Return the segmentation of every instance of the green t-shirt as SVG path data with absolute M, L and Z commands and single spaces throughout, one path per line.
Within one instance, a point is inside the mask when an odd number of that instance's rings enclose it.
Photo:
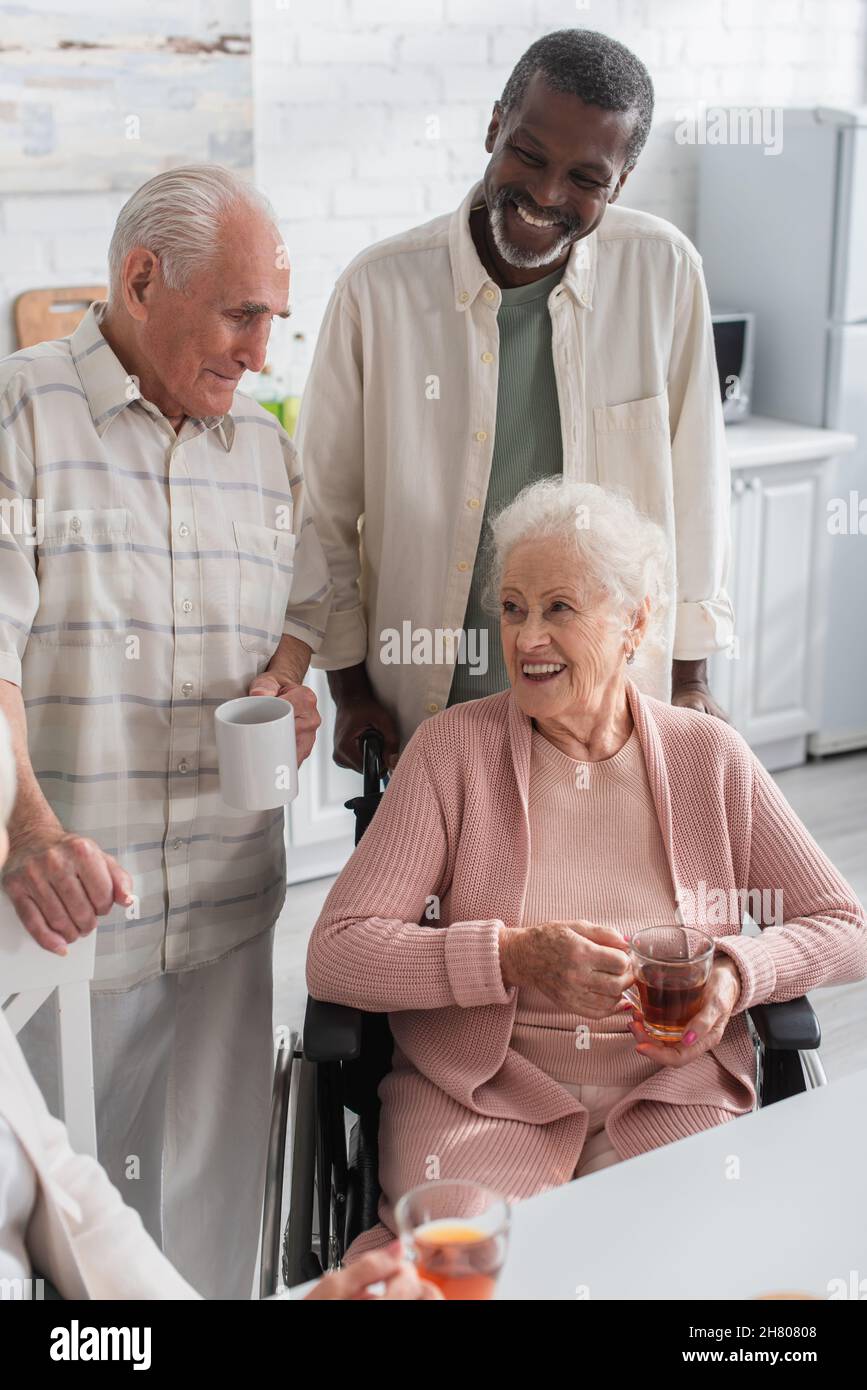
M 562 268 L 527 286 L 503 290 L 498 315 L 499 341 L 499 376 L 494 445 L 479 548 L 475 562 L 464 623 L 464 632 L 487 631 L 487 670 L 484 674 L 473 674 L 473 667 L 466 661 L 456 663 L 448 705 L 493 694 L 508 688 L 509 682 L 502 655 L 499 622 L 482 608 L 481 599 L 489 562 L 487 543 L 488 520 L 511 502 L 523 487 L 544 477 L 562 473 L 563 458 L 558 396 L 552 354 L 552 326 L 546 300 L 566 269 Z M 463 644 L 476 659 L 483 649 L 477 642 Z

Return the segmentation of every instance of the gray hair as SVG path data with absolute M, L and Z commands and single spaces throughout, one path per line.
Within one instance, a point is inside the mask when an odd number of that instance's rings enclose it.
M 213 257 L 219 226 L 226 214 L 241 205 L 257 211 L 276 228 L 277 217 L 268 200 L 249 183 L 231 170 L 215 164 L 199 164 L 178 167 L 153 177 L 135 191 L 120 211 L 111 240 L 108 254 L 110 298 L 118 291 L 123 266 L 129 252 L 136 246 L 144 246 L 159 258 L 163 280 L 170 289 L 183 290 L 192 275 Z
M 522 100 L 531 78 L 540 71 L 547 85 L 554 91 L 578 97 L 605 110 L 633 113 L 635 119 L 629 141 L 624 169 L 628 171 L 635 165 L 650 132 L 654 105 L 653 84 L 647 69 L 625 45 L 599 32 L 579 29 L 564 29 L 546 35 L 534 42 L 519 60 L 508 79 L 499 103 L 505 113 Z
M 487 579 L 483 593 L 483 605 L 492 615 L 500 613 L 500 592 L 508 555 L 517 544 L 529 540 L 544 540 L 555 545 L 564 542 L 574 546 L 577 587 L 588 594 L 601 590 L 610 597 L 613 610 L 626 609 L 631 615 L 648 595 L 652 605 L 641 644 L 636 653 L 636 675 L 650 662 L 651 652 L 665 644 L 666 619 L 672 600 L 674 578 L 671 550 L 663 528 L 639 511 L 627 494 L 606 490 L 599 486 L 554 476 L 526 486 L 490 523 L 486 545 Z
M 13 809 L 16 792 L 16 770 L 8 721 L 4 714 L 0 711 L 0 830 L 7 825 Z

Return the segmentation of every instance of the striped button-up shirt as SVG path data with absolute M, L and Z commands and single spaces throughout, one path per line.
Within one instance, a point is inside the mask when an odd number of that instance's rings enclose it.
M 26 710 L 30 755 L 41 789 L 65 828 L 94 839 L 133 875 L 133 903 L 99 920 L 96 985 L 114 990 L 215 959 L 274 924 L 285 892 L 284 811 L 251 814 L 230 809 L 220 798 L 213 711 L 224 700 L 242 695 L 267 666 L 284 632 L 318 648 L 332 598 L 327 569 L 312 519 L 304 514 L 301 470 L 292 443 L 272 415 L 238 392 L 226 416 L 185 420 L 178 434 L 140 391 L 99 331 L 105 305 L 94 305 L 71 337 L 18 352 L 0 364 L 0 677 L 21 686 Z

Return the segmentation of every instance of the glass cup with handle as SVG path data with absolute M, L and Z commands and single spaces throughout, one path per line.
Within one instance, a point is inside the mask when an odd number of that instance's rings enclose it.
M 502 1197 L 481 1185 L 467 1180 L 432 1180 L 406 1193 L 398 1202 L 395 1209 L 396 1223 L 407 1257 L 415 1263 L 419 1276 L 435 1284 L 446 1299 L 471 1301 L 491 1299 L 506 1255 L 510 1221 L 509 1205 Z
M 653 1038 L 664 1043 L 676 1043 L 681 1040 L 690 1020 L 701 1009 L 714 955 L 714 940 L 693 926 L 667 925 L 641 929 L 632 936 L 629 943 L 635 983 L 624 992 L 624 997 L 641 1013 L 644 1029 Z

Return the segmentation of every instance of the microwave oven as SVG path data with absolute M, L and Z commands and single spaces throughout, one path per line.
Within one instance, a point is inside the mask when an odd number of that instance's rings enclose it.
M 750 416 L 753 390 L 753 380 L 755 320 L 753 313 L 714 313 L 711 318 L 724 421 L 728 423 L 745 420 Z

